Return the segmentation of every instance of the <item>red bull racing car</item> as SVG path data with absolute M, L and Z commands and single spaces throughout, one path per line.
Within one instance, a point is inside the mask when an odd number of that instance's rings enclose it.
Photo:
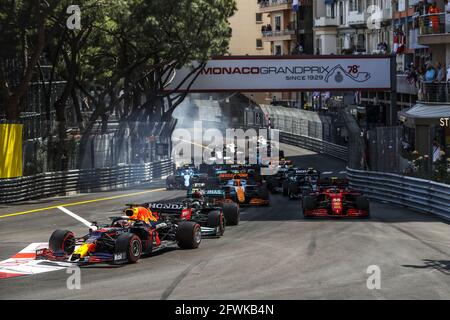
M 194 249 L 198 247 L 201 241 L 201 227 L 198 223 L 191 221 L 184 221 L 176 222 L 168 217 L 151 212 L 145 205 L 131 205 L 125 212 L 126 216 L 110 217 L 112 223 L 99 227 L 94 223 L 85 236 L 76 238 L 73 232 L 66 230 L 57 230 L 53 232 L 49 240 L 49 248 L 41 249 L 36 252 L 36 259 L 72 262 L 78 265 L 84 265 L 98 263 L 120 264 L 137 262 L 142 255 L 152 253 L 174 245 L 184 249 Z
M 302 204 L 304 217 L 369 217 L 369 200 L 359 192 L 348 187 L 348 181 L 344 179 L 331 178 L 333 179 L 320 179 L 317 183 L 318 189 L 317 191 L 303 197 Z

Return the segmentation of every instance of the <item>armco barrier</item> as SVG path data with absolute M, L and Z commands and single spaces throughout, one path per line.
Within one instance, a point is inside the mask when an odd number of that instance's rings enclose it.
M 102 191 L 134 186 L 139 184 L 153 182 L 172 173 L 174 168 L 172 159 L 158 162 L 133 165 L 121 165 L 114 167 L 106 168 L 90 169 L 72 170 L 64 172 L 51 172 L 17 178 L 0 180 L 0 203 L 5 203 L 42 198 L 66 194 L 70 192 L 83 192 Z
M 450 221 L 450 185 L 438 183 L 431 181 L 382 172 L 363 171 L 347 168 L 347 175 L 349 179 L 351 187 L 362 192 L 368 197 L 372 199 L 400 205 L 423 212 L 430 213 L 441 217 Z
M 348 159 L 348 151 L 347 147 L 339 145 L 334 144 L 329 142 L 314 138 L 306 136 L 289 133 L 283 132 L 280 131 L 280 142 L 287 144 L 296 146 L 313 151 L 319 153 L 326 154 L 342 160 L 347 161 Z

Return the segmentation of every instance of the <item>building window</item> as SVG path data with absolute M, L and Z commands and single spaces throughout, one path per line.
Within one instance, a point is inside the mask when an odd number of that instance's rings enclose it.
M 256 13 L 256 23 L 263 23 L 262 14 L 263 13 Z
M 281 31 L 281 16 L 279 15 L 280 16 L 275 16 L 275 31 Z
M 334 3 L 332 4 L 327 4 L 326 7 L 326 16 L 330 18 L 335 18 L 335 5 Z
M 263 44 L 262 39 L 256 39 L 256 47 L 257 49 L 261 49 L 263 48 Z
M 275 45 L 275 55 L 282 55 L 282 49 L 281 45 Z

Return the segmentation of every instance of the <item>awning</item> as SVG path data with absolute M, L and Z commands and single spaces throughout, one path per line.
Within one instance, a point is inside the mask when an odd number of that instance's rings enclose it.
M 450 117 L 450 105 L 428 105 L 416 104 L 416 105 L 406 110 L 401 111 L 404 116 L 411 118 L 437 118 Z
M 325 4 L 328 5 L 334 4 L 335 0 L 325 0 Z
M 412 107 L 408 109 L 398 112 L 398 118 L 403 122 L 408 125 L 419 124 L 427 125 L 438 124 L 440 118 L 450 117 L 450 105 L 439 105 L 441 104 L 431 105 L 417 104 Z

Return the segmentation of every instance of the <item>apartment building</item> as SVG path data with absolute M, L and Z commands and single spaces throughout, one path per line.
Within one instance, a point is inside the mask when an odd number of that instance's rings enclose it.
M 312 0 L 299 0 L 299 8 L 297 11 L 293 10 L 293 0 L 256 0 L 259 8 L 258 12 L 268 19 L 269 23 L 261 27 L 262 40 L 270 46 L 270 54 L 275 55 L 310 54 L 314 54 L 313 31 Z M 284 93 L 271 93 L 271 100 L 285 104 L 298 106 L 301 99 L 301 94 L 293 92 L 288 92 Z
M 233 16 L 228 20 L 232 29 L 232 36 L 230 40 L 229 51 L 230 55 L 271 55 L 270 44 L 262 40 L 263 36 L 261 32 L 261 27 L 270 23 L 270 18 L 259 12 L 259 7 L 256 1 L 250 0 L 236 0 L 237 10 Z
M 322 54 L 353 54 L 355 53 L 366 54 L 378 53 L 389 50 L 389 45 L 392 41 L 392 30 L 391 26 L 392 14 L 391 0 L 316 0 L 313 5 L 314 23 L 315 52 Z

